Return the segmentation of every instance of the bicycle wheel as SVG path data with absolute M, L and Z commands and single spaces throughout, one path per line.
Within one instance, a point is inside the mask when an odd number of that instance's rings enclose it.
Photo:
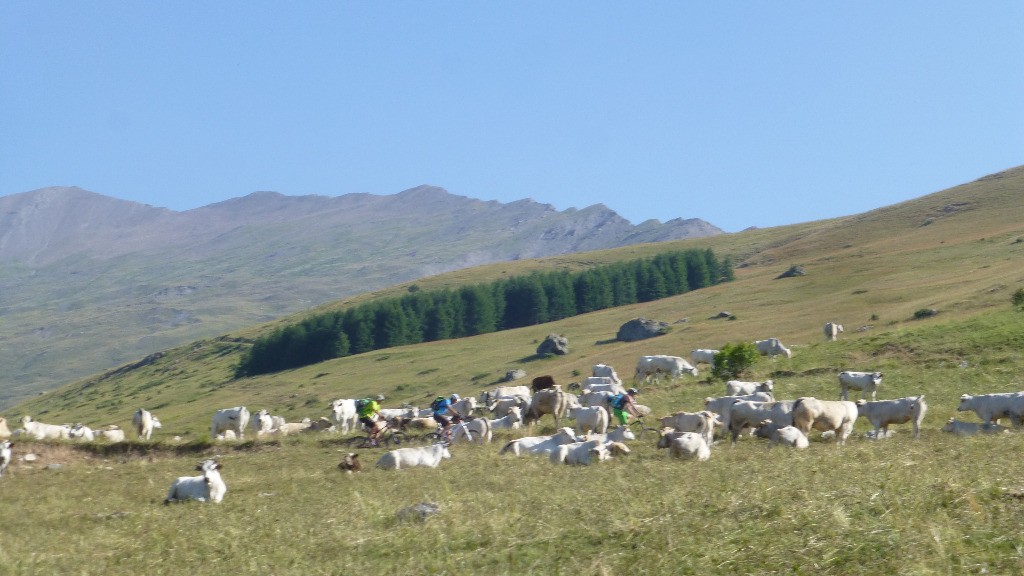
M 346 446 L 350 448 L 356 448 L 358 449 L 371 447 L 369 438 L 366 436 L 354 436 L 354 437 L 346 439 L 343 441 Z
M 405 432 L 397 431 L 393 431 L 384 438 L 382 442 L 383 446 L 389 446 L 393 445 L 398 446 L 410 443 L 410 438 Z

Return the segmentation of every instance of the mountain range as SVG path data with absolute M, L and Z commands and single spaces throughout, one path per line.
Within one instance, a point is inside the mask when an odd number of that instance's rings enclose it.
M 553 206 L 526 199 L 505 204 L 453 195 L 438 187 L 421 186 L 392 195 L 290 196 L 264 191 L 182 212 L 116 199 L 74 187 L 54 187 L 0 197 L 0 366 L 0 408 L 36 393 L 173 346 L 272 319 L 321 304 L 419 278 L 482 264 L 592 251 L 637 244 L 718 235 L 722 230 L 700 219 L 650 220 L 635 226 L 604 205 L 558 211 Z

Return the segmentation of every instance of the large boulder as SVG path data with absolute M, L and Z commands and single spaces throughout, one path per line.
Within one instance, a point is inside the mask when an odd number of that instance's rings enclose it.
M 621 341 L 628 342 L 636 341 L 646 339 L 665 334 L 670 330 L 668 323 L 642 318 L 634 318 L 621 326 L 618 331 L 617 335 L 617 339 Z
M 536 351 L 540 355 L 549 354 L 564 355 L 569 353 L 568 342 L 566 337 L 551 333 L 546 338 L 538 347 Z

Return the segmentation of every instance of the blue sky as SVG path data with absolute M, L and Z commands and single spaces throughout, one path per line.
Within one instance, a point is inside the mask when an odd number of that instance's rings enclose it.
M 456 195 L 505 202 L 528 198 L 564 209 L 602 203 L 636 224 L 647 219 L 702 218 L 728 231 L 787 224 L 856 213 L 941 190 L 1024 162 L 1024 2 L 961 2 L 463 2 L 189 2 L 0 0 L 0 196 L 55 185 L 78 186 L 108 196 L 183 210 L 267 189 L 289 195 L 393 194 L 421 184 L 437 185 Z

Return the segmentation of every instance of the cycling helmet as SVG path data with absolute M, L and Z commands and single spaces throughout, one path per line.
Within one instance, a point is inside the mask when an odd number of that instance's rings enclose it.
M 385 396 L 383 395 L 377 395 L 375 398 L 376 401 L 380 402 L 385 400 Z
M 457 402 L 460 400 L 460 396 L 457 394 L 452 394 L 450 398 L 451 401 L 453 402 Z
M 627 393 L 631 395 L 635 395 L 639 393 L 638 389 L 634 388 L 629 388 L 627 391 Z

